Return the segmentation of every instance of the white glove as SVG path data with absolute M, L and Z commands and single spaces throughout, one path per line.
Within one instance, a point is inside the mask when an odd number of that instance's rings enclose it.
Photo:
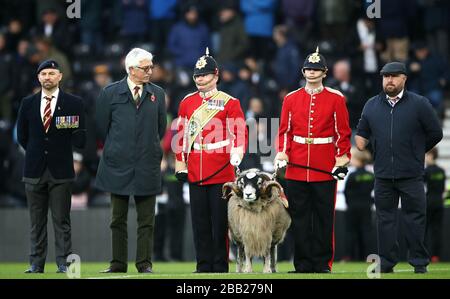
M 344 166 L 335 166 L 332 171 L 332 175 L 335 180 L 344 180 L 344 179 L 348 172 L 348 168 Z
M 230 160 L 230 164 L 236 167 L 239 166 L 242 160 L 240 157 L 240 155 L 236 153 L 235 153 L 231 155 Z
M 286 167 L 287 165 L 287 161 L 285 160 L 275 160 L 274 167 L 275 167 L 275 171 L 279 171 L 278 170 Z

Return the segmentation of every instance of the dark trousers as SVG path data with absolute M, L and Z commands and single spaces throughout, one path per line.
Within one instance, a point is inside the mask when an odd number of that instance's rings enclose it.
M 136 268 L 139 270 L 148 267 L 152 267 L 152 257 L 154 230 L 155 210 L 155 201 L 156 197 L 153 195 L 151 196 L 134 196 L 137 214 L 137 221 L 138 223 L 137 236 Z M 112 255 L 111 268 L 118 270 L 127 271 L 128 249 L 127 218 L 128 213 L 129 195 L 123 195 L 111 194 L 112 220 L 110 226 L 112 233 Z
M 71 182 L 68 181 L 60 183 L 53 179 L 48 170 L 46 170 L 40 180 L 36 183 L 25 183 L 25 190 L 29 208 L 31 229 L 30 238 L 31 253 L 30 254 L 30 264 L 34 265 L 44 270 L 47 251 L 47 221 L 48 209 L 50 208 L 53 224 L 55 236 L 55 243 L 56 265 L 65 265 L 67 256 L 72 253 L 70 212 L 71 204 Z
M 292 220 L 292 225 L 294 237 L 294 266 L 297 271 L 308 272 L 327 270 L 331 270 L 334 256 L 334 212 L 336 192 L 336 181 L 312 182 L 307 182 L 287 180 L 287 194 L 289 205 L 289 210 Z
M 155 231 L 154 254 L 155 260 L 163 261 L 167 261 L 167 257 L 165 255 L 165 245 L 169 245 L 169 260 L 179 261 L 183 261 L 183 252 L 184 232 L 183 228 L 185 224 L 186 207 L 183 201 L 180 206 L 175 206 L 168 204 L 162 204 L 158 203 L 158 213 L 155 217 Z
M 425 247 L 424 243 L 426 219 L 426 203 L 423 180 L 420 176 L 416 178 L 402 179 L 384 179 L 376 178 L 375 183 L 375 200 L 377 220 L 378 250 L 381 260 L 381 265 L 382 269 L 389 269 L 394 267 L 398 262 L 398 251 L 399 253 L 398 234 L 399 210 L 398 211 L 399 197 L 401 197 L 401 220 L 404 224 L 406 241 L 409 251 L 408 261 L 413 266 L 426 266 L 429 262 L 429 255 Z
M 345 211 L 346 227 L 346 252 L 348 256 L 353 260 L 366 261 L 367 256 L 369 255 L 370 245 L 370 241 L 372 230 L 372 214 L 370 206 L 360 206 L 354 205 L 356 206 L 348 206 L 346 213 Z
M 222 198 L 222 184 L 217 184 L 201 186 L 190 184 L 190 202 L 194 242 L 196 254 L 197 268 L 197 272 L 228 272 L 228 230 L 227 207 L 227 201 Z

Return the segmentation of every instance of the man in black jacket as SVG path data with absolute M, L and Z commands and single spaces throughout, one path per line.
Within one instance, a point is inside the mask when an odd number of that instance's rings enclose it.
M 405 90 L 406 74 L 406 68 L 403 63 L 392 62 L 385 65 L 380 72 L 383 78 L 383 92 L 369 100 L 364 107 L 358 126 L 358 130 L 355 139 L 358 149 L 363 150 L 370 141 L 373 150 L 375 179 L 375 198 L 378 232 L 378 249 L 381 260 L 381 273 L 391 273 L 398 260 L 398 242 L 397 237 L 398 209 L 399 197 L 401 197 L 402 215 L 406 230 L 406 239 L 409 246 L 409 262 L 414 268 L 414 273 L 426 273 L 429 262 L 429 255 L 424 244 L 426 216 L 426 202 L 423 182 L 425 153 L 434 147 L 444 136 L 437 116 L 427 98 Z
M 71 183 L 74 179 L 74 174 L 72 152 L 72 146 L 83 148 L 85 141 L 84 109 L 81 98 L 64 92 L 58 87 L 62 77 L 57 61 L 47 60 L 40 64 L 37 71 L 38 79 L 42 87 L 42 91 L 23 99 L 18 113 L 17 131 L 19 143 L 26 150 L 25 163 L 23 177 L 30 214 L 31 226 L 31 241 L 30 268 L 25 273 L 40 273 L 44 271 L 47 248 L 47 219 L 48 207 L 51 210 L 55 235 L 55 248 L 58 273 L 63 273 L 67 272 L 66 261 L 67 256 L 71 254 L 71 231 L 70 218 L 71 196 Z

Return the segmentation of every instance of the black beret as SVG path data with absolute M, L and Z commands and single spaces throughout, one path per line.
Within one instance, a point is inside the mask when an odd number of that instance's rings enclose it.
M 380 72 L 380 75 L 393 74 L 402 74 L 407 75 L 406 67 L 404 63 L 398 62 L 391 62 L 384 65 Z
M 54 60 L 44 60 L 39 66 L 37 70 L 37 74 L 38 74 L 44 69 L 49 69 L 47 68 L 55 69 L 59 70 L 59 64 Z

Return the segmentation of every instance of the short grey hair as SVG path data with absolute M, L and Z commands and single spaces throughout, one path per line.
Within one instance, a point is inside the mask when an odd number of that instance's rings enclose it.
M 141 61 L 147 59 L 151 61 L 153 60 L 153 55 L 149 52 L 143 49 L 139 48 L 133 48 L 127 55 L 125 59 L 125 64 L 126 72 L 129 73 L 129 68 L 138 66 Z

